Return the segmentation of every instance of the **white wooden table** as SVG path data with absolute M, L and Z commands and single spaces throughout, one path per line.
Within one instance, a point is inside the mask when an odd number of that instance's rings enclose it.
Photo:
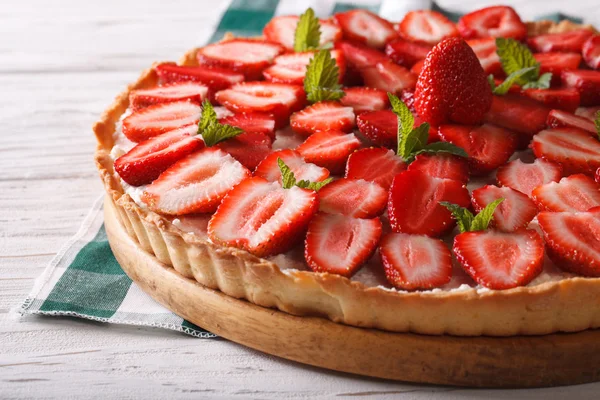
M 162 1 L 65 1 L 21 0 L 1 3 L 0 13 L 0 398 L 116 397 L 179 398 L 318 398 L 375 396 L 381 398 L 426 399 L 437 397 L 451 399 L 480 397 L 512 398 L 518 394 L 510 391 L 485 391 L 401 384 L 324 371 L 264 355 L 224 340 L 201 340 L 162 330 L 100 324 L 82 320 L 34 317 L 20 318 L 12 311 L 25 297 L 37 277 L 62 244 L 74 234 L 93 201 L 103 191 L 91 158 L 95 146 L 90 127 L 114 96 L 155 60 L 175 60 L 188 48 L 201 44 L 214 28 L 225 5 L 218 1 L 194 0 Z M 600 8 L 597 0 L 520 0 L 509 1 L 525 18 L 560 10 L 585 17 L 586 21 L 600 26 Z M 599 398 L 600 383 L 566 388 L 520 391 L 518 398 Z M 440 3 L 458 10 L 469 10 L 495 1 L 453 0 Z

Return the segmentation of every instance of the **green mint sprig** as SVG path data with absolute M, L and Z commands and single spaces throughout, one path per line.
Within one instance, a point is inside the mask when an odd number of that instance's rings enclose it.
M 294 49 L 295 52 L 302 52 L 313 49 L 318 49 L 320 41 L 321 34 L 319 21 L 316 17 L 313 8 L 308 8 L 299 18 L 295 32 Z
M 207 100 L 205 100 L 202 105 L 202 114 L 198 126 L 198 134 L 202 135 L 202 139 L 207 147 L 213 146 L 221 142 L 234 137 L 244 132 L 242 129 L 225 124 L 222 124 L 218 122 L 217 116 L 211 103 Z
M 311 189 L 317 191 L 331 182 L 333 178 L 328 178 L 322 181 L 318 182 L 311 182 L 307 180 L 303 180 L 297 181 L 293 172 L 285 163 L 281 158 L 278 158 L 277 161 L 282 177 L 282 187 L 285 189 L 289 189 L 296 185 L 297 187 Z
M 486 230 L 488 227 L 493 217 L 495 211 L 499 204 L 503 202 L 505 198 L 500 198 L 490 203 L 482 210 L 477 215 L 473 215 L 468 209 L 452 203 L 446 202 L 440 202 L 440 204 L 448 209 L 452 214 L 457 223 L 458 226 L 461 233 Z
M 335 60 L 332 58 L 329 50 L 320 50 L 311 58 L 308 64 L 304 81 L 304 86 L 308 101 L 312 103 L 328 100 L 339 100 L 346 94 L 341 90 L 342 86 L 339 83 L 339 69 Z

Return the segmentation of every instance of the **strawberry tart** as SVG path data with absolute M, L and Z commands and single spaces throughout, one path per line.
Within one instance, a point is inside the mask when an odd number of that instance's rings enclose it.
M 99 143 L 95 158 L 102 179 L 122 225 L 143 251 L 148 252 L 183 276 L 227 295 L 300 316 L 319 316 L 344 324 L 404 333 L 507 336 L 571 332 L 600 327 L 600 37 L 593 28 L 567 22 L 524 22 L 511 7 L 494 6 L 467 13 L 455 24 L 436 11 L 412 11 L 400 21 L 389 21 L 366 10 L 348 10 L 325 20 L 316 18 L 311 8 L 301 15 L 275 17 L 265 26 L 262 38 L 231 38 L 190 51 L 178 62 L 157 62 L 119 96 L 93 128 Z

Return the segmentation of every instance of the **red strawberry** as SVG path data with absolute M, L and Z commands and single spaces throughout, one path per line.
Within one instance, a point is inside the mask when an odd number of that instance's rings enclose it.
M 484 118 L 485 121 L 502 127 L 518 133 L 518 148 L 522 149 L 527 147 L 533 135 L 545 128 L 547 119 L 550 109 L 533 100 L 522 96 L 509 94 L 504 96 L 493 96 L 493 99 L 491 108 Z
M 586 118 L 579 116 L 573 114 L 565 111 L 557 110 L 552 110 L 548 116 L 547 123 L 548 127 L 555 128 L 567 127 L 572 128 L 577 128 L 592 133 L 595 137 L 597 134 L 596 128 L 593 122 Z
M 395 287 L 406 290 L 423 289 L 430 289 L 442 286 L 450 282 L 452 274 L 452 258 L 451 253 L 447 246 L 440 240 L 421 235 L 413 235 L 402 233 L 393 233 L 385 235 L 382 240 L 379 248 L 387 280 Z
M 535 135 L 532 142 L 532 148 L 536 157 L 542 157 L 546 159 L 557 163 L 561 165 L 565 175 L 580 173 L 591 175 L 595 173 L 596 169 L 600 167 L 600 142 L 591 136 L 586 132 L 576 129 L 570 128 L 556 128 L 542 131 Z
M 365 148 L 354 152 L 349 157 L 346 166 L 345 177 L 351 179 L 363 179 L 367 181 L 375 182 L 387 190 L 390 186 L 396 174 L 406 169 L 406 165 L 393 151 L 382 148 Z
M 499 57 L 496 51 L 496 44 L 494 38 L 485 38 L 481 39 L 476 39 L 468 40 L 467 43 L 473 50 L 480 62 L 483 69 L 486 74 L 502 75 L 503 72 Z
M 386 204 L 388 195 L 387 191 L 376 183 L 367 181 L 360 179 L 352 179 L 342 178 L 325 186 L 319 191 L 320 205 L 320 210 L 328 213 L 345 215 L 356 218 L 372 218 L 378 216 L 384 211 Z
M 588 38 L 584 43 L 582 49 L 582 54 L 585 61 L 588 66 L 593 69 L 598 70 L 600 69 L 600 35 L 596 34 Z
M 473 51 L 461 38 L 451 38 L 443 41 L 434 47 L 427 57 L 422 71 L 419 76 L 415 92 L 415 107 L 420 116 L 435 126 L 449 120 L 464 124 L 475 124 L 480 122 L 485 114 L 490 108 L 493 96 L 485 73 Z
M 267 180 L 281 182 L 281 172 L 278 165 L 277 159 L 281 158 L 294 174 L 297 181 L 304 180 L 308 180 L 313 182 L 322 181 L 329 177 L 329 171 L 314 164 L 306 162 L 298 152 L 290 149 L 286 149 L 273 152 L 263 159 L 256 168 L 254 174 Z
M 502 290 L 526 285 L 543 271 L 544 244 L 538 233 L 534 230 L 524 230 L 508 233 L 490 230 L 461 233 L 455 237 L 453 250 L 462 267 L 477 283 L 489 289 Z
M 295 113 L 290 117 L 290 124 L 293 130 L 298 133 L 307 136 L 319 131 L 327 131 L 332 130 L 346 132 L 351 132 L 355 124 L 355 116 L 351 107 L 345 107 L 338 102 L 330 101 L 324 101 L 313 104 L 307 107 L 302 110 Z
M 557 182 L 562 176 L 562 169 L 559 165 L 547 160 L 538 158 L 533 163 L 525 164 L 519 159 L 514 160 L 499 168 L 496 175 L 496 179 L 500 185 L 508 187 L 530 196 L 533 189 L 549 182 Z
M 386 61 L 380 62 L 371 67 L 367 67 L 360 70 L 365 86 L 386 90 L 393 93 L 399 93 L 403 90 L 407 89 L 411 89 L 415 87 L 417 80 L 417 76 L 404 67 L 397 64 L 387 59 Z
M 553 73 L 552 82 L 555 83 L 559 83 L 562 71 L 567 70 L 574 70 L 578 68 L 581 62 L 581 55 L 577 53 L 551 52 L 549 53 L 538 53 L 534 54 L 535 59 L 540 63 L 540 73 L 542 74 L 548 72 Z
M 228 89 L 218 92 L 215 97 L 218 102 L 232 111 L 237 112 L 257 112 L 270 113 L 274 115 L 276 120 L 276 127 L 285 124 L 291 112 L 295 111 L 301 108 L 305 101 L 305 94 L 302 86 L 284 84 L 268 82 L 248 82 L 235 85 Z
M 263 71 L 263 75 L 267 81 L 300 85 L 303 84 L 306 72 L 306 68 L 313 57 L 315 52 L 304 52 L 302 53 L 289 53 L 280 55 L 274 59 L 274 63 Z M 343 53 L 339 50 L 333 49 L 331 53 L 332 58 L 335 60 L 339 70 L 339 82 L 342 83 L 346 67 Z
M 454 227 L 454 221 L 450 212 L 440 202 L 445 201 L 466 207 L 470 205 L 469 193 L 463 183 L 458 181 L 433 177 L 422 171 L 413 170 L 402 172 L 395 176 L 390 189 L 388 204 L 388 215 L 391 227 L 394 232 L 401 232 L 413 234 L 424 234 L 430 236 L 438 236 L 448 232 Z
M 467 39 L 496 37 L 511 38 L 522 41 L 527 35 L 527 27 L 513 8 L 506 6 L 493 6 L 474 11 L 461 17 L 458 22 L 457 27 L 461 35 Z
M 558 182 L 551 182 L 540 186 L 533 190 L 532 197 L 539 209 L 543 211 L 562 212 L 568 212 L 587 211 L 594 207 L 600 206 L 600 185 L 595 182 L 592 178 L 582 174 L 577 174 L 563 178 Z
M 287 251 L 292 246 L 301 238 L 307 227 L 310 220 L 318 209 L 318 196 L 314 190 L 302 189 L 296 186 L 289 189 L 284 189 L 278 184 L 259 177 L 247 178 L 230 191 L 208 223 L 208 235 L 213 242 L 221 245 L 239 247 L 259 257 L 264 257 Z
M 600 209 L 589 212 L 570 213 L 566 212 L 543 212 L 538 215 L 539 224 L 545 239 L 547 252 L 551 260 L 559 267 L 565 271 L 585 276 L 594 277 L 600 276 Z
M 307 140 L 295 149 L 303 157 L 306 162 L 313 163 L 321 167 L 327 168 L 333 174 L 343 174 L 346 162 L 350 154 L 360 147 L 361 143 L 353 133 L 347 134 L 341 132 L 331 131 L 321 131 L 313 134 L 306 139 Z
M 189 101 L 197 104 L 201 104 L 203 100 L 207 97 L 208 89 L 205 85 L 192 82 L 182 82 L 178 83 L 167 84 L 148 89 L 139 89 L 131 91 L 129 97 L 130 105 L 133 111 L 136 111 L 155 104 L 179 101 Z
M 584 43 L 593 33 L 590 29 L 579 29 L 568 32 L 545 34 L 528 38 L 527 43 L 534 51 L 546 53 L 549 52 L 570 52 L 581 53 L 582 47 Z
M 411 67 L 410 71 L 414 74 L 418 76 L 419 76 L 422 71 L 425 64 L 425 60 L 421 60 L 416 63 Z
M 491 124 L 485 124 L 480 126 L 443 125 L 439 127 L 439 134 L 442 139 L 464 149 L 469 156 L 468 160 L 471 174 L 476 175 L 486 175 L 507 162 L 511 155 L 515 152 L 517 143 L 515 135 L 510 131 Z
M 246 132 L 218 144 L 218 147 L 228 153 L 248 169 L 253 170 L 257 167 L 260 162 L 271 153 L 272 139 L 268 136 L 259 132 Z
M 344 89 L 345 95 L 340 101 L 342 105 L 353 108 L 355 115 L 366 111 L 376 111 L 385 109 L 389 107 L 389 100 L 387 96 L 387 92 L 384 90 L 366 87 L 350 87 Z
M 428 10 L 409 11 L 398 25 L 398 30 L 401 36 L 412 41 L 434 45 L 446 38 L 459 36 L 459 33 L 454 23 L 442 14 L 440 12 Z
M 504 199 L 497 207 L 494 214 L 492 225 L 501 231 L 512 232 L 528 226 L 531 221 L 537 214 L 538 210 L 534 202 L 526 195 L 508 187 L 499 187 L 491 185 L 487 185 L 473 191 L 471 197 L 473 206 L 476 212 L 481 212 L 487 205 L 496 200 L 502 198 Z
M 337 214 L 318 213 L 309 224 L 305 244 L 305 260 L 310 269 L 315 272 L 338 274 L 350 278 L 372 255 L 376 249 L 382 232 L 382 225 L 379 218 L 369 219 L 360 219 Z
M 565 87 L 569 87 L 577 89 L 580 93 L 582 106 L 593 106 L 600 105 L 600 71 L 579 70 L 573 71 L 566 70 L 561 73 L 561 79 Z
M 373 67 L 378 63 L 390 61 L 383 52 L 382 52 L 354 42 L 341 41 L 335 44 L 335 48 L 341 50 L 348 65 L 348 66 L 359 70 L 369 67 Z
M 115 160 L 114 165 L 115 170 L 124 181 L 133 186 L 138 186 L 150 183 L 172 164 L 197 150 L 201 149 L 205 145 L 201 137 L 196 135 L 198 129 L 196 125 L 190 125 L 153 137 L 140 143 L 124 155 Z
M 235 113 L 237 114 L 230 115 L 220 119 L 219 121 L 221 124 L 225 124 L 237 127 L 243 130 L 247 133 L 261 133 L 267 135 L 273 140 L 275 136 L 275 120 L 272 115 L 263 113 Z
M 177 128 L 192 124 L 198 123 L 201 113 L 201 108 L 199 105 L 186 101 L 173 102 L 153 105 L 133 113 L 125 118 L 122 125 L 123 134 L 130 140 L 136 142 L 140 142 L 150 138 Z
M 595 178 L 596 182 L 600 184 L 600 168 L 598 168 L 598 170 L 596 172 Z
M 414 90 L 410 89 L 405 89 L 407 90 L 402 90 L 399 97 L 411 111 L 414 114 L 416 114 L 416 110 L 414 108 Z
M 251 175 L 249 171 L 228 154 L 217 148 L 205 148 L 178 161 L 162 173 L 153 183 L 148 186 L 142 196 L 142 201 L 147 204 L 150 209 L 163 214 L 172 215 L 180 215 L 194 213 L 207 213 L 214 212 L 227 192 L 240 182 Z
M 389 41 L 397 37 L 397 33 L 394 31 L 393 26 L 390 22 L 367 10 L 363 9 L 356 9 L 341 13 L 337 13 L 334 17 L 341 28 L 343 32 L 344 39 L 351 40 L 366 44 L 371 47 L 377 48 L 381 48 Z
M 425 58 L 431 49 L 431 45 L 411 42 L 402 38 L 398 38 L 388 43 L 385 48 L 385 53 L 392 61 L 405 67 L 409 68 L 419 61 L 425 59 Z
M 557 89 L 527 89 L 522 92 L 524 95 L 545 105 L 546 107 L 558 109 L 570 112 L 575 111 L 579 105 L 580 101 L 580 96 L 578 90 L 571 88 L 561 88 Z
M 596 118 L 596 116 L 600 110 L 600 106 L 597 106 L 593 107 L 580 107 L 575 111 L 575 115 L 583 117 L 588 119 L 589 120 L 594 121 Z
M 294 48 L 295 31 L 298 23 L 299 17 L 297 16 L 280 16 L 271 19 L 265 26 L 263 30 L 263 33 L 266 39 L 272 42 L 276 42 L 282 45 L 289 50 L 293 50 Z M 338 41 L 342 36 L 342 32 L 339 26 L 332 21 L 328 20 L 319 20 L 321 34 L 320 41 L 320 45 L 324 45 L 330 43 Z
M 429 154 L 425 153 L 416 156 L 414 161 L 407 168 L 408 171 L 417 170 L 423 172 L 432 177 L 456 180 L 465 184 L 466 184 L 469 179 L 469 169 L 467 161 L 465 158 L 446 153 Z
M 398 127 L 397 116 L 390 110 L 382 110 L 380 111 L 376 111 L 366 112 L 358 115 L 356 121 L 359 131 L 376 145 L 395 149 L 397 141 L 397 125 Z

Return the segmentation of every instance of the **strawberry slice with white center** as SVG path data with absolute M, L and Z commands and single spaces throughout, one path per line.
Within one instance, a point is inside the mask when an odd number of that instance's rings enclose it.
M 526 285 L 542 272 L 543 266 L 544 244 L 538 233 L 533 230 L 522 230 L 510 233 L 490 230 L 461 233 L 454 238 L 453 251 L 465 271 L 479 284 L 489 289 L 502 290 Z
M 262 160 L 268 156 L 272 150 L 272 139 L 263 133 L 257 132 L 246 132 L 219 143 L 217 146 L 228 153 L 243 165 L 250 170 L 254 170 Z
M 339 102 L 331 101 L 322 101 L 309 106 L 291 115 L 290 120 L 290 124 L 293 130 L 298 133 L 307 136 L 320 131 L 328 131 L 332 130 L 344 132 L 351 132 L 355 125 L 355 116 L 352 108 L 343 106 Z
M 442 139 L 464 149 L 468 155 L 469 168 L 472 175 L 486 175 L 507 162 L 516 149 L 517 141 L 515 134 L 513 132 L 491 124 L 486 124 L 479 126 L 445 125 L 439 126 L 439 134 Z
M 545 105 L 547 107 L 561 110 L 569 112 L 574 112 L 578 107 L 580 103 L 580 94 L 575 88 L 559 88 L 557 89 L 527 89 L 522 91 L 522 94 Z
M 584 42 L 594 33 L 589 29 L 578 29 L 567 32 L 557 33 L 552 33 L 534 36 L 527 39 L 527 43 L 533 51 L 545 53 L 550 52 L 570 52 L 581 53 Z
M 579 53 L 563 52 L 551 52 L 547 53 L 537 53 L 533 54 L 535 59 L 540 63 L 540 75 L 549 72 L 553 74 L 552 81 L 554 83 L 559 83 L 562 71 L 567 70 L 574 70 L 578 68 L 581 62 L 582 57 Z
M 386 90 L 393 93 L 399 94 L 402 90 L 414 88 L 416 86 L 417 76 L 406 68 L 395 63 L 390 60 L 386 60 L 375 64 L 374 66 L 364 68 L 360 70 L 365 86 Z
M 390 186 L 395 176 L 406 169 L 406 164 L 393 151 L 382 148 L 364 148 L 356 151 L 349 156 L 346 166 L 345 177 L 351 179 L 363 179 L 367 181 L 375 182 L 387 190 Z
M 600 208 L 593 211 L 576 213 L 562 212 L 541 212 L 538 216 L 539 224 L 544 236 L 548 256 L 560 268 L 568 272 L 590 277 L 600 277 Z
M 580 107 L 575 110 L 575 115 L 580 116 L 589 120 L 594 121 L 596 118 L 597 113 L 600 111 L 600 106 L 596 106 L 594 107 Z
M 200 104 L 207 97 L 208 91 L 208 87 L 202 84 L 193 82 L 183 82 L 167 84 L 148 89 L 139 89 L 131 91 L 129 97 L 130 105 L 133 111 L 136 111 L 154 104 L 165 103 L 177 101 L 188 101 L 193 103 Z
M 244 180 L 227 193 L 218 209 L 209 221 L 208 228 L 208 235 L 213 242 L 226 246 L 234 246 L 245 250 L 259 257 L 264 257 L 287 251 L 302 236 L 312 216 L 318 211 L 318 199 L 317 194 L 314 190 L 302 189 L 296 186 L 289 189 L 284 189 L 278 184 L 259 177 L 252 177 Z
M 280 55 L 274 59 L 274 63 L 262 72 L 266 80 L 272 82 L 302 85 L 306 74 L 306 69 L 310 61 L 314 57 L 315 52 L 303 52 L 299 53 L 289 53 Z M 342 51 L 334 49 L 330 51 L 331 57 L 335 60 L 338 67 L 339 77 L 339 82 L 343 82 L 346 66 Z
M 567 212 L 587 211 L 594 207 L 600 206 L 600 185 L 591 178 L 582 174 L 577 174 L 563 178 L 558 182 L 551 182 L 540 186 L 532 191 L 532 196 L 533 200 L 541 211 Z
M 294 50 L 295 31 L 299 20 L 299 16 L 279 16 L 271 19 L 265 26 L 262 33 L 267 40 L 281 44 L 288 50 Z M 339 26 L 333 21 L 320 19 L 319 22 L 321 35 L 320 38 L 320 46 L 340 40 L 342 36 L 342 32 Z
M 428 10 L 409 11 L 398 25 L 398 30 L 401 36 L 415 42 L 419 42 L 434 45 L 446 38 L 451 37 L 456 37 L 460 35 L 454 23 L 449 20 L 449 19 L 439 12 Z
M 328 178 L 330 174 L 328 170 L 311 163 L 307 163 L 297 151 L 286 149 L 273 152 L 263 159 L 256 168 L 254 174 L 269 181 L 281 182 L 281 172 L 277 160 L 279 158 L 291 169 L 297 181 L 306 180 L 313 182 L 319 182 Z
M 377 63 L 389 61 L 388 57 L 382 52 L 354 42 L 340 41 L 335 44 L 335 48 L 341 50 L 348 65 L 348 66 L 359 70 L 368 67 L 374 67 Z
M 397 34 L 394 29 L 392 24 L 388 21 L 369 11 L 364 9 L 357 9 L 335 14 L 335 18 L 342 30 L 344 39 L 358 42 L 366 44 L 371 47 L 378 48 L 383 48 L 387 42 L 397 37 Z
M 385 90 L 366 87 L 352 87 L 344 89 L 345 95 L 340 101 L 343 106 L 352 107 L 355 114 L 358 114 L 367 111 L 372 111 L 383 110 L 389 107 L 389 99 Z
M 249 82 L 235 85 L 228 89 L 218 92 L 215 97 L 218 102 L 230 110 L 236 112 L 248 113 L 253 112 L 260 112 L 274 114 L 276 121 L 276 127 L 279 127 L 286 123 L 289 116 L 292 112 L 301 108 L 305 101 L 305 94 L 302 86 L 268 82 Z
M 422 235 L 413 235 L 402 233 L 392 233 L 385 236 L 381 241 L 379 249 L 387 280 L 395 287 L 403 290 L 428 289 L 440 287 L 450 282 L 452 274 L 452 258 L 450 250 L 441 240 Z
M 386 55 L 394 62 L 408 68 L 412 67 L 417 62 L 425 59 L 432 47 L 431 45 L 412 42 L 401 38 L 398 38 L 386 44 L 385 51 Z
M 249 80 L 256 80 L 261 78 L 263 70 L 273 62 L 274 58 L 285 51 L 284 47 L 274 42 L 269 42 L 257 39 L 232 39 L 208 45 L 198 50 L 197 57 L 199 64 L 210 67 L 217 67 L 229 69 L 233 71 L 241 73 Z
M 469 169 L 467 159 L 447 153 L 428 154 L 424 153 L 416 156 L 414 161 L 408 166 L 407 171 L 418 170 L 432 177 L 456 180 L 465 184 L 466 184 L 469 179 Z
M 153 105 L 132 113 L 123 120 L 122 127 L 123 134 L 130 140 L 134 142 L 140 142 L 150 138 L 177 128 L 192 124 L 198 123 L 201 113 L 201 108 L 199 105 L 186 101 L 173 102 Z
M 355 218 L 373 218 L 383 213 L 386 205 L 388 195 L 387 191 L 376 183 L 367 181 L 360 179 L 352 179 L 342 178 L 327 185 L 319 190 L 320 210 L 331 214 L 340 214 Z
M 527 35 L 527 27 L 513 8 L 506 6 L 494 6 L 483 8 L 464 15 L 458 21 L 457 28 L 460 33 L 465 39 L 486 38 L 496 38 L 500 37 L 521 40 L 525 39 Z
M 547 123 L 548 127 L 553 128 L 560 128 L 564 127 L 571 128 L 577 128 L 589 132 L 594 136 L 598 135 L 597 134 L 596 128 L 593 122 L 588 119 L 565 111 L 559 110 L 552 110 L 548 116 Z
M 480 62 L 486 74 L 490 74 L 499 75 L 503 73 L 502 67 L 497 52 L 495 40 L 494 38 L 485 38 L 481 39 L 476 39 L 468 40 L 467 43 L 473 50 Z
M 330 131 L 323 131 L 312 134 L 295 150 L 303 157 L 305 161 L 326 168 L 333 174 L 343 174 L 347 160 L 350 154 L 356 150 L 362 145 L 360 141 L 353 133 L 347 134 L 342 132 Z
M 204 143 L 199 135 L 197 135 L 198 126 L 192 124 L 151 138 L 138 144 L 125 154 L 114 161 L 114 169 L 124 181 L 133 186 L 138 186 L 150 183 L 157 178 L 165 170 L 175 162 L 204 147 Z
M 426 235 L 434 237 L 451 231 L 454 226 L 454 221 L 449 210 L 439 203 L 445 201 L 467 208 L 470 204 L 469 192 L 462 182 L 452 180 L 433 177 L 424 172 L 413 170 L 402 172 L 396 175 L 390 188 L 388 203 L 388 215 L 391 227 L 394 232 Z
M 560 165 L 544 159 L 538 158 L 532 163 L 527 164 L 518 159 L 514 160 L 499 168 L 496 175 L 496 179 L 500 185 L 508 187 L 530 196 L 533 189 L 550 182 L 556 182 L 560 180 L 562 176 L 562 169 Z
M 337 214 L 318 213 L 309 224 L 305 244 L 305 260 L 310 269 L 315 272 L 336 274 L 347 277 L 351 277 L 372 255 L 376 249 L 382 233 L 382 225 L 379 218 L 369 219 L 360 219 Z
M 261 133 L 266 135 L 273 139 L 275 138 L 275 119 L 272 115 L 263 113 L 234 113 L 236 114 L 229 115 L 219 119 L 219 123 L 233 126 L 241 129 L 248 133 Z
M 494 201 L 503 198 L 504 200 L 496 207 L 491 225 L 502 231 L 511 232 L 527 227 L 531 221 L 537 215 L 538 210 L 534 202 L 526 195 L 509 187 L 499 187 L 491 185 L 487 185 L 473 191 L 471 199 L 475 211 L 479 213 L 488 205 Z
M 228 154 L 217 148 L 206 148 L 178 161 L 161 174 L 152 184 L 148 186 L 142 196 L 142 200 L 151 210 L 168 215 L 180 215 L 194 213 L 207 213 L 214 212 L 227 192 L 240 182 L 251 175 L 248 170 Z
M 583 58 L 588 66 L 593 69 L 598 70 L 600 69 L 600 35 L 596 34 L 587 39 L 584 43 L 582 48 L 582 52 Z
M 587 132 L 571 128 L 556 128 L 542 131 L 535 135 L 532 142 L 532 148 L 536 157 L 546 159 L 561 165 L 565 175 L 569 175 L 579 173 L 583 173 L 589 175 L 593 175 L 600 166 L 600 142 L 591 136 Z
M 595 106 L 600 105 L 600 71 L 582 70 L 566 70 L 561 73 L 561 78 L 563 86 L 577 89 L 579 91 L 581 100 L 580 102 L 582 106 Z

